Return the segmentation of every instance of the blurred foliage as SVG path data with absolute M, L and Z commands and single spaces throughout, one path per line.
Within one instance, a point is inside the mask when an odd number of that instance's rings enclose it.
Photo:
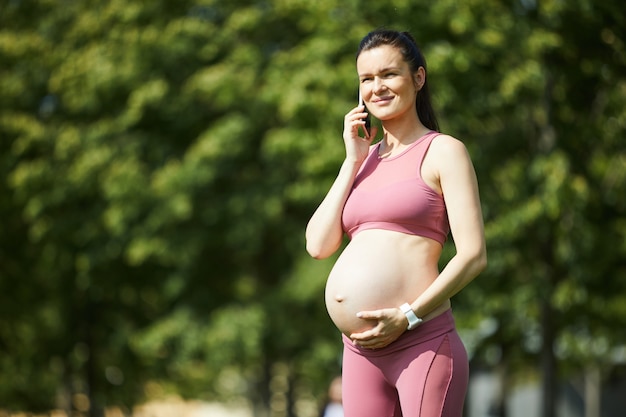
M 619 360 L 615 347 L 626 345 L 626 196 L 626 55 L 623 6 L 620 1 L 419 1 L 393 0 L 389 2 L 268 0 L 97 1 L 13 0 L 0 4 L 0 238 L 0 375 L 0 404 L 13 409 L 41 410 L 62 404 L 70 410 L 73 394 L 89 393 L 92 416 L 109 404 L 130 407 L 158 392 L 170 391 L 197 398 L 247 397 L 258 409 L 269 406 L 269 382 L 276 364 L 286 364 L 290 378 L 304 396 L 322 393 L 330 377 L 339 371 L 340 339 L 325 312 L 322 286 L 333 261 L 313 261 L 304 253 L 303 232 L 307 220 L 332 181 L 343 155 L 340 133 L 344 113 L 355 105 L 356 80 L 354 55 L 359 39 L 372 28 L 388 26 L 412 32 L 426 53 L 435 101 L 444 130 L 465 141 L 473 157 L 481 188 L 491 267 L 455 300 L 455 312 L 475 363 L 507 364 L 511 373 L 535 363 L 540 352 L 554 351 L 562 376 L 594 363 L 608 371 Z

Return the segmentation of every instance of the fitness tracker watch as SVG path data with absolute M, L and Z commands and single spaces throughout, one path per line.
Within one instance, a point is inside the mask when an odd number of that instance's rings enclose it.
M 408 303 L 404 303 L 399 307 L 400 309 L 405 315 L 407 319 L 409 324 L 408 325 L 407 330 L 411 330 L 416 328 L 417 327 L 421 324 L 423 320 L 417 316 Z

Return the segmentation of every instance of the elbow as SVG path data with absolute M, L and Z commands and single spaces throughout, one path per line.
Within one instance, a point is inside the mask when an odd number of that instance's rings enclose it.
M 324 257 L 320 249 L 321 248 L 316 247 L 312 245 L 307 242 L 306 246 L 306 250 L 311 257 L 315 259 L 324 259 Z
M 322 239 L 312 237 L 306 239 L 306 249 L 310 256 L 316 259 L 324 259 L 329 257 L 335 253 L 339 249 L 341 245 L 341 239 L 334 239 L 330 238 Z
M 320 234 L 311 232 L 308 227 L 305 234 L 306 250 L 309 255 L 315 259 L 324 259 L 330 256 L 340 247 L 341 241 L 341 234 L 339 238 L 335 236 L 327 234 Z
M 323 247 L 322 243 L 319 239 L 315 239 L 315 236 L 310 235 L 308 227 L 305 234 L 305 247 L 307 252 L 312 258 L 317 259 L 324 259 Z
M 325 250 L 325 248 L 321 245 L 316 245 L 312 243 L 308 240 L 306 244 L 306 249 L 309 255 L 313 258 L 319 260 L 324 259 L 330 256 L 333 252 L 331 251 Z
M 475 273 L 475 275 L 477 275 L 484 271 L 487 267 L 488 263 L 486 247 L 482 247 L 481 250 L 478 251 L 473 258 L 473 262 Z
M 464 269 L 469 279 L 473 279 L 486 269 L 487 265 L 487 255 L 486 250 L 484 246 L 466 250 L 459 253 L 461 259 L 463 259 Z
M 479 264 L 478 265 L 478 269 L 477 274 L 479 274 L 481 273 L 487 268 L 488 264 L 487 257 L 485 253 L 485 256 L 482 257 Z
M 313 259 L 323 259 L 328 258 L 329 255 L 328 255 L 320 250 L 315 250 L 317 249 L 310 248 L 307 246 L 306 250 Z

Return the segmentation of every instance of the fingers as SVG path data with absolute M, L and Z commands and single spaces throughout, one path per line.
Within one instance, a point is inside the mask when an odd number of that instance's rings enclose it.
M 372 329 L 359 333 L 354 333 L 350 335 L 350 339 L 354 341 L 359 341 L 361 342 L 370 340 L 376 337 L 377 333 Z
M 353 340 L 366 340 L 377 337 L 379 335 L 382 324 L 380 320 L 382 316 L 380 311 L 363 311 L 356 314 L 357 317 L 364 320 L 374 320 L 378 322 L 376 326 L 368 330 L 358 333 L 354 333 L 349 336 Z
M 363 106 L 358 106 L 356 107 L 346 114 L 345 119 L 346 117 L 346 121 L 351 120 L 364 120 L 368 113 L 365 110 L 365 106 L 361 105 Z
M 388 345 L 393 339 L 385 335 L 381 335 L 379 329 L 375 328 L 364 332 L 351 334 L 350 338 L 353 344 L 360 347 L 371 349 L 379 349 L 384 347 Z
M 363 311 L 359 312 L 355 315 L 360 319 L 374 322 L 374 327 L 358 333 L 354 333 L 349 336 L 353 343 L 357 346 L 372 349 L 379 349 L 386 346 L 400 336 L 406 328 L 406 326 L 399 325 L 394 318 L 395 309 L 379 309 L 381 310 Z
M 364 113 L 365 111 L 365 106 L 363 105 L 359 105 L 351 110 L 347 115 L 348 116 L 352 115 L 356 113 Z
M 365 106 L 358 106 L 350 111 L 345 117 L 345 126 L 357 136 L 358 136 L 358 128 L 361 127 L 364 133 L 364 137 L 369 140 L 371 136 L 370 131 L 369 133 L 365 127 L 365 119 L 368 115 L 368 113 L 364 111 Z
M 373 311 L 361 311 L 356 314 L 357 318 L 375 320 L 379 320 L 384 317 L 383 311 L 381 310 L 375 310 Z
M 376 326 L 368 330 L 358 333 L 354 333 L 349 336 L 353 341 L 357 341 L 362 342 L 370 340 L 379 336 L 382 328 L 383 324 L 380 320 L 382 317 L 381 311 L 366 311 L 362 312 L 358 312 L 357 317 L 364 320 L 374 320 L 378 321 Z

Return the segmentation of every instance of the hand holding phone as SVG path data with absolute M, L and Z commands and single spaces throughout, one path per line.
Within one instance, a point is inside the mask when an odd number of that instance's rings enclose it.
M 365 118 L 365 126 L 364 126 L 366 137 L 369 137 L 370 133 L 371 123 L 371 119 L 370 115 L 365 106 L 364 103 L 360 89 L 359 90 L 358 106 L 364 106 L 365 110 L 364 111 L 368 114 Z

